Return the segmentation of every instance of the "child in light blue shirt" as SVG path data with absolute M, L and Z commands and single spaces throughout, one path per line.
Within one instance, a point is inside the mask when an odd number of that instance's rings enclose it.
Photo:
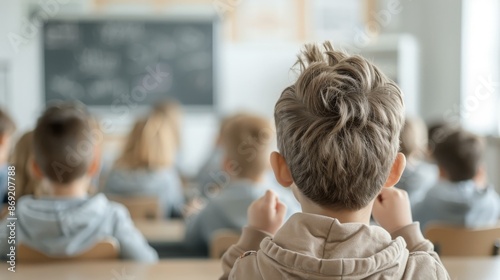
M 260 117 L 248 114 L 240 116 L 229 123 L 224 131 L 223 138 L 224 143 L 223 170 L 228 179 L 219 194 L 209 199 L 206 207 L 197 214 L 190 217 L 187 222 L 186 239 L 186 244 L 195 248 L 201 252 L 205 252 L 208 248 L 215 232 L 221 229 L 240 231 L 247 222 L 247 208 L 254 200 L 262 196 L 267 190 L 277 188 L 266 179 L 266 174 L 269 164 L 269 146 L 274 134 L 271 129 L 269 121 Z M 288 208 L 287 217 L 301 209 L 293 208 L 294 202 L 287 202 L 292 206 Z M 282 201 L 287 204 L 286 198 Z
M 414 220 L 419 221 L 422 229 L 432 222 L 462 226 L 470 228 L 492 226 L 496 225 L 500 217 L 500 199 L 494 189 L 485 182 L 485 173 L 482 164 L 482 157 L 484 150 L 483 143 L 479 137 L 461 129 L 449 128 L 446 134 L 441 141 L 435 144 L 432 155 L 438 165 L 440 180 L 428 191 L 423 200 L 414 207 L 413 212 Z
M 106 194 L 131 197 L 136 196 L 150 196 L 158 198 L 166 218 L 175 217 L 181 217 L 184 205 L 184 195 L 181 181 L 174 165 L 177 143 L 171 122 L 160 111 L 154 110 L 146 116 L 137 120 L 128 136 L 123 150 L 105 181 L 102 191 Z

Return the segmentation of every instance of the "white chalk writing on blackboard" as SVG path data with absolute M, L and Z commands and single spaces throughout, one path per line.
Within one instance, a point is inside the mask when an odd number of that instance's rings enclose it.
M 56 75 L 50 80 L 49 89 L 54 92 L 58 94 L 62 97 L 69 99 L 82 99 L 85 95 L 85 91 L 83 87 L 77 82 L 65 76 Z
M 75 24 L 69 24 L 52 24 L 47 26 L 45 34 L 45 48 L 50 49 L 70 48 L 76 46 L 80 43 L 80 34 L 78 26 Z
M 100 31 L 100 38 L 103 43 L 109 45 L 113 45 L 126 44 L 130 42 L 136 42 L 141 40 L 144 36 L 144 28 L 143 24 L 137 23 L 114 22 L 112 23 L 104 24 Z
M 112 79 L 99 79 L 91 82 L 88 87 L 87 91 L 90 97 L 96 99 L 105 98 L 110 96 L 114 98 L 120 95 L 124 94 L 128 92 L 128 87 L 126 83 L 118 78 Z
M 79 69 L 83 72 L 87 74 L 100 76 L 108 74 L 113 72 L 119 67 L 121 62 L 120 58 L 117 53 L 105 51 L 101 49 L 91 48 L 85 48 L 82 52 L 77 58 L 79 65 Z

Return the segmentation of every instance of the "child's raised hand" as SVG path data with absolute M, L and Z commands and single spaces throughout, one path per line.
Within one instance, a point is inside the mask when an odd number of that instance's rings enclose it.
M 281 226 L 284 220 L 285 215 L 286 211 L 286 205 L 280 202 L 276 194 L 269 190 L 260 198 L 256 200 L 249 206 L 248 211 L 248 220 L 249 226 L 259 230 L 267 232 L 274 235 Z
M 393 187 L 389 188 L 383 187 L 381 192 L 375 200 L 372 214 L 374 218 L 379 224 L 381 226 L 390 233 L 410 224 L 413 222 L 411 212 L 410 204 L 407 192 Z

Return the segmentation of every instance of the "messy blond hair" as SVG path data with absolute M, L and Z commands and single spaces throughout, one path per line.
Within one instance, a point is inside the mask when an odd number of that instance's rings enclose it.
M 176 139 L 172 125 L 164 116 L 161 112 L 154 111 L 147 116 L 137 120 L 128 136 L 122 152 L 115 164 L 115 167 L 133 170 L 134 169 L 144 169 L 155 170 L 172 166 L 175 158 Z
M 399 136 L 404 118 L 404 108 L 401 91 L 395 83 L 389 79 L 374 65 L 359 55 L 351 56 L 341 51 L 336 51 L 328 41 L 321 45 L 307 44 L 297 60 L 300 72 L 297 81 L 283 91 L 275 107 L 275 119 L 277 131 L 278 148 L 289 166 L 294 182 L 303 194 L 317 204 L 334 209 L 356 210 L 365 207 L 378 193 L 386 181 L 399 148 Z
M 25 195 L 36 195 L 40 193 L 38 188 L 41 183 L 34 175 L 32 170 L 31 165 L 33 161 L 33 131 L 29 131 L 22 135 L 19 139 L 15 146 L 12 154 L 10 160 L 11 165 L 15 166 L 16 170 L 16 198 L 18 199 Z
M 269 149 L 271 141 L 274 139 L 274 133 L 271 128 L 269 120 L 256 115 L 244 113 L 240 113 L 228 119 L 223 132 L 222 138 L 225 155 L 234 167 L 233 174 L 229 174 L 235 177 L 256 180 L 260 177 L 269 166 Z

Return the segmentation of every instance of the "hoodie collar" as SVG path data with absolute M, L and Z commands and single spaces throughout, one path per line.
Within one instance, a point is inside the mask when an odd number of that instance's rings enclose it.
M 392 239 L 389 233 L 380 227 L 367 225 L 359 223 L 350 223 L 342 224 L 336 219 L 320 215 L 297 213 L 292 216 L 277 233 L 273 240 L 265 239 L 261 244 L 261 248 L 266 256 L 286 267 L 309 273 L 334 276 L 343 275 L 348 275 L 360 277 L 364 275 L 368 276 L 391 267 L 400 265 L 407 256 L 406 243 L 402 238 Z

